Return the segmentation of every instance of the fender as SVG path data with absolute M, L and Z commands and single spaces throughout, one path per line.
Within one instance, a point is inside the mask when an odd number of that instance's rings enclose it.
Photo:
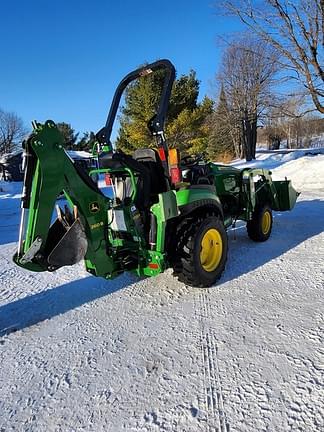
M 177 199 L 177 204 L 181 215 L 187 215 L 192 212 L 199 208 L 200 209 L 204 207 L 211 208 L 216 208 L 223 221 L 223 210 L 222 205 L 219 198 L 216 194 L 216 188 L 211 185 L 195 185 L 186 189 L 182 189 L 178 191 L 176 195 Z

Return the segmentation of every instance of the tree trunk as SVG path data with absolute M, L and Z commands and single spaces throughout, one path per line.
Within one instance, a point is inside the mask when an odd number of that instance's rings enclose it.
M 289 123 L 288 127 L 287 142 L 287 149 L 290 149 L 291 147 L 291 127 Z
M 246 161 L 251 161 L 253 157 L 252 156 L 252 131 L 251 122 L 246 112 L 242 121 L 242 129 L 243 141 L 245 157 Z
M 275 150 L 279 150 L 280 148 L 281 140 L 282 139 L 278 136 L 275 137 L 274 145 L 273 149 Z
M 234 148 L 235 156 L 237 158 L 242 158 L 241 153 L 241 147 L 242 149 L 241 140 L 241 132 L 240 128 L 236 126 L 232 126 L 230 129 L 230 133 Z
M 246 158 L 246 153 L 247 145 L 246 140 L 245 127 L 244 120 L 242 120 L 241 138 L 241 150 L 240 157 L 241 159 Z
M 255 159 L 256 157 L 256 151 L 257 133 L 257 118 L 256 113 L 255 115 L 252 122 L 251 138 L 252 142 L 251 155 L 252 153 L 252 159 Z

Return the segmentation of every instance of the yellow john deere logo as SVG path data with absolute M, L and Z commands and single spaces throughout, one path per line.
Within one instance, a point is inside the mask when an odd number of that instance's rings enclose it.
M 100 210 L 100 206 L 99 206 L 98 202 L 93 202 L 89 204 L 89 208 L 91 213 L 96 213 Z

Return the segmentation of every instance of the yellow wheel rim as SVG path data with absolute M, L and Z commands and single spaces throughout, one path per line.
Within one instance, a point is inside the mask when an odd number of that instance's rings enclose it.
M 204 235 L 201 242 L 200 261 L 202 266 L 205 271 L 210 272 L 214 271 L 220 263 L 222 255 L 223 247 L 222 238 L 220 234 L 216 229 L 212 228 L 207 231 Z
M 269 231 L 271 226 L 271 216 L 269 211 L 265 211 L 262 217 L 261 224 L 262 233 L 265 235 L 268 234 Z

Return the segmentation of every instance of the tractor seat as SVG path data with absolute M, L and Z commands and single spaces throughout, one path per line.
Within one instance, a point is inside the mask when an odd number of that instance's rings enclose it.
M 98 159 L 99 163 L 99 168 L 102 169 L 106 169 L 104 168 L 111 169 L 121 169 L 121 170 L 125 168 L 125 166 L 121 159 L 119 154 L 118 153 L 108 152 L 101 152 Z
M 150 176 L 151 189 L 150 193 L 152 201 L 157 202 L 157 194 L 165 192 L 169 189 L 162 164 L 161 160 L 157 151 L 153 149 L 149 148 L 142 148 L 136 150 L 133 155 L 133 158 L 138 162 L 144 165 L 148 171 Z
M 119 176 L 118 170 L 123 175 L 126 167 L 138 175 L 137 186 L 137 192 L 135 202 L 136 207 L 141 210 L 143 210 L 149 207 L 150 201 L 151 179 L 150 173 L 146 166 L 140 162 L 137 161 L 131 156 L 121 152 L 104 152 L 99 155 L 99 168 L 107 168 L 116 171 L 116 176 L 120 184 L 120 196 L 119 197 L 122 201 L 127 195 L 127 191 L 131 189 L 129 177 Z
M 131 156 L 121 152 L 102 152 L 99 156 L 99 168 L 105 168 L 123 171 L 126 167 L 139 173 L 145 175 L 145 168 L 140 164 L 134 160 Z

